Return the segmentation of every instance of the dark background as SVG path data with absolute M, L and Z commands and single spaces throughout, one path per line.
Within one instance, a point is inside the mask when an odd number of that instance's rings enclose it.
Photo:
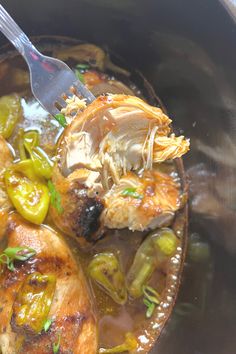
M 75 37 L 110 49 L 122 57 L 128 64 L 141 70 L 152 84 L 167 108 L 178 129 L 191 139 L 191 151 L 185 159 L 185 166 L 190 179 L 190 217 L 189 248 L 184 271 L 182 284 L 174 312 L 153 352 L 163 354 L 236 354 L 236 213 L 236 82 L 236 28 L 232 18 L 219 1 L 215 0 L 36 0 L 2 0 L 2 4 L 16 20 L 25 32 L 30 35 L 62 35 Z M 6 40 L 1 36 L 0 40 L 3 44 Z

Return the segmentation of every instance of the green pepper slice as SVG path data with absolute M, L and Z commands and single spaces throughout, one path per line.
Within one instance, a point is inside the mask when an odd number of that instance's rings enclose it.
M 50 199 L 49 192 L 47 187 L 39 177 L 35 173 L 33 164 L 32 160 L 27 159 L 11 166 L 5 173 L 5 182 L 6 188 L 8 195 L 17 211 L 27 220 L 33 223 L 37 224 L 41 224 L 44 220 L 47 214 L 49 206 Z
M 38 146 L 39 144 L 39 133 L 36 131 L 29 131 L 25 133 L 24 132 L 23 139 L 24 146 L 30 157 L 33 163 L 33 166 L 36 174 L 40 177 L 45 177 L 46 179 L 50 179 L 52 175 L 52 165 L 53 165 L 46 153 Z
M 125 340 L 124 343 L 115 347 L 106 349 L 104 348 L 100 348 L 98 352 L 100 354 L 111 354 L 128 352 L 129 353 L 135 352 L 138 346 L 138 343 L 135 337 L 132 333 L 128 332 L 125 336 Z
M 53 299 L 55 291 L 56 283 L 56 277 L 50 274 L 46 275 L 43 275 L 37 272 L 28 275 L 21 288 L 17 295 L 16 299 L 13 305 L 12 323 L 16 328 L 29 330 L 30 332 L 39 333 L 43 330 L 45 322 L 48 316 Z
M 125 279 L 123 274 L 121 271 L 119 263 L 117 257 L 112 253 L 102 253 L 95 255 L 93 259 L 90 263 L 88 267 L 88 272 L 90 276 L 96 283 L 102 287 L 105 291 L 116 303 L 120 304 L 124 304 L 127 300 L 127 293 L 125 283 Z
M 20 101 L 20 98 L 16 95 L 7 95 L 9 96 L 4 96 L 0 98 L 0 135 L 1 135 L 6 139 L 8 139 L 11 135 L 16 125 L 22 114 L 22 109 Z
M 127 284 L 129 293 L 133 298 L 137 298 L 143 295 L 143 286 L 147 284 L 154 270 L 161 266 L 164 262 L 172 257 L 176 251 L 178 243 L 178 239 L 172 230 L 168 228 L 162 228 L 162 229 L 155 231 L 148 235 L 142 243 L 137 251 L 130 269 L 127 276 Z
M 157 233 L 152 235 L 152 239 L 154 244 L 157 251 L 157 252 L 161 253 L 165 256 L 170 257 L 176 252 L 177 244 L 177 238 L 173 231 L 171 229 L 167 228 L 163 228 Z

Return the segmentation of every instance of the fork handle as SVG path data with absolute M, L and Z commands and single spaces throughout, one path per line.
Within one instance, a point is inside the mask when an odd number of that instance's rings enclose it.
M 25 59 L 27 62 L 28 60 L 27 56 L 29 53 L 29 48 L 31 51 L 31 53 L 36 52 L 39 54 L 37 50 L 26 35 L 0 3 L 0 29 L 2 32 L 9 40 L 21 54 Z

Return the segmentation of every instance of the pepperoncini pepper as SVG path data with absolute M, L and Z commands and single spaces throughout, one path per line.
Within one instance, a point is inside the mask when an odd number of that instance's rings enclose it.
M 55 291 L 56 283 L 56 277 L 53 275 L 43 275 L 37 272 L 28 275 L 20 290 L 17 295 L 16 299 L 13 305 L 13 311 L 12 318 L 11 322 L 13 326 L 20 329 L 23 328 L 31 332 L 40 333 L 43 329 L 49 313 Z
M 24 145 L 24 132 L 23 128 L 20 128 L 17 135 L 17 147 L 19 152 L 20 160 L 24 160 L 28 158 L 27 157 Z
M 52 175 L 52 163 L 47 155 L 39 146 L 39 133 L 33 130 L 25 132 L 20 129 L 18 137 L 18 145 L 21 161 L 27 158 L 26 151 L 33 163 L 33 167 L 35 172 L 39 177 L 43 177 L 47 179 L 50 179 Z
M 162 228 L 161 230 L 155 231 L 148 235 L 146 239 L 142 243 L 139 248 L 136 254 L 133 262 L 127 276 L 127 284 L 129 293 L 133 298 L 137 298 L 143 295 L 143 286 L 146 285 L 152 274 L 154 270 L 160 266 L 166 261 L 172 257 L 176 250 L 178 244 L 178 240 L 176 236 L 172 230 L 168 228 Z
M 39 148 L 41 147 L 35 147 L 35 148 L 30 151 L 29 151 L 31 159 L 32 159 L 34 167 L 35 172 L 37 175 L 45 177 L 46 179 L 50 179 L 52 175 L 52 165 L 48 157 L 44 151 Z
M 109 296 L 111 296 L 114 301 L 119 304 L 124 304 L 127 300 L 127 293 L 125 285 L 125 279 L 123 274 L 121 271 L 119 263 L 117 257 L 112 253 L 102 253 L 95 255 L 93 259 L 90 263 L 88 267 L 88 271 L 91 278 L 103 288 Z
M 0 99 L 0 134 L 6 139 L 8 139 L 11 135 L 16 125 L 22 114 L 22 110 L 20 100 L 20 98 L 15 94 L 13 95 L 2 96 Z
M 153 243 L 159 255 L 163 255 L 164 259 L 166 255 L 166 257 L 170 257 L 175 253 L 177 246 L 177 238 L 173 231 L 172 230 L 167 228 L 163 228 L 159 233 L 153 235 L 152 237 Z
M 98 352 L 100 354 L 111 354 L 128 352 L 129 353 L 136 352 L 137 346 L 138 348 L 138 343 L 135 337 L 132 333 L 128 332 L 125 336 L 125 340 L 124 343 L 115 347 L 106 349 L 104 348 L 100 348 Z
M 6 188 L 8 195 L 17 211 L 27 220 L 33 223 L 37 224 L 41 224 L 44 220 L 46 216 L 48 210 L 50 199 L 49 192 L 47 187 L 43 180 L 38 177 L 35 172 L 32 160 L 28 159 L 20 162 L 11 166 L 5 173 L 5 182 Z

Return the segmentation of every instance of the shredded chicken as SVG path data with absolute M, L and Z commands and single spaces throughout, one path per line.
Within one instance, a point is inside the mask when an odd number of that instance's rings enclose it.
M 74 115 L 78 114 L 79 111 L 84 109 L 86 108 L 86 104 L 85 99 L 80 99 L 78 96 L 74 95 L 72 97 L 68 97 L 66 100 L 66 104 L 67 104 L 65 108 L 62 108 L 61 112 L 65 115 L 67 122 L 67 123 L 71 123 L 72 120 Z
M 143 230 L 161 224 L 160 214 L 166 220 L 166 214 L 171 215 L 179 208 L 177 200 L 173 200 L 167 205 L 163 202 L 169 198 L 168 182 L 176 191 L 176 197 L 180 193 L 178 185 L 172 186 L 171 176 L 166 184 L 167 177 L 163 175 L 158 177 L 158 183 L 164 183 L 166 188 L 161 192 L 162 196 L 161 202 L 157 191 L 156 199 L 152 199 L 156 212 L 151 212 L 149 219 L 141 218 L 142 213 L 137 202 L 129 204 L 117 195 L 117 189 L 131 178 L 139 185 L 143 183 L 142 179 L 147 171 L 153 171 L 155 164 L 180 157 L 189 150 L 189 140 L 182 136 L 176 137 L 171 131 L 170 125 L 171 121 L 168 116 L 164 114 L 160 108 L 152 107 L 137 97 L 124 95 L 109 95 L 99 97 L 82 112 L 79 103 L 77 109 L 78 113 L 75 117 L 75 100 L 69 102 L 65 112 L 69 113 L 71 108 L 73 121 L 66 129 L 59 143 L 58 151 L 60 158 L 58 164 L 55 168 L 55 175 L 54 182 L 58 185 L 61 178 L 70 181 L 69 191 L 64 194 L 65 199 L 73 194 L 71 186 L 76 180 L 77 190 L 86 190 L 86 197 L 94 198 L 104 205 L 100 221 L 109 228 L 115 228 L 128 227 L 133 230 Z M 116 212 L 119 203 L 119 211 L 124 213 L 123 217 Z M 76 234 L 76 230 L 71 228 L 69 234 Z M 58 227 L 63 223 L 60 219 Z M 76 218 L 80 217 L 77 212 Z

